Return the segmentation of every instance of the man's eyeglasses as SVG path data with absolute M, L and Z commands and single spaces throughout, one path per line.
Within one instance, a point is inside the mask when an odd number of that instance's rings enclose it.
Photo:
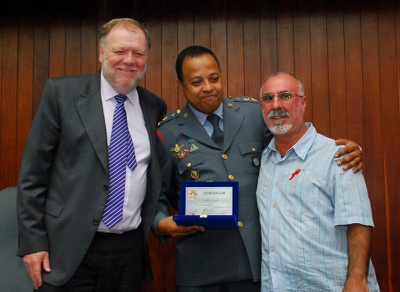
M 271 103 L 275 100 L 275 96 L 277 96 L 279 101 L 283 101 L 284 102 L 289 101 L 292 97 L 297 96 L 301 98 L 304 97 L 296 93 L 290 92 L 280 92 L 276 94 L 272 94 L 268 93 L 261 96 L 260 101 L 266 103 Z

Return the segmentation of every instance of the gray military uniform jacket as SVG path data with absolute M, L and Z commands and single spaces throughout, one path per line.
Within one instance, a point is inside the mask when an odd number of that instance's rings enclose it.
M 176 255 L 175 270 L 177 286 L 199 286 L 225 282 L 231 282 L 251 279 L 255 281 L 260 281 L 261 249 L 260 228 L 256 200 L 256 191 L 261 153 L 263 148 L 270 139 L 270 135 L 264 123 L 258 100 L 246 97 L 240 98 L 223 98 L 224 141 L 221 150 L 208 135 L 187 104 L 183 109 L 168 114 L 161 123 L 159 130 L 164 140 L 164 144 L 169 152 L 172 166 L 172 170 L 163 172 L 164 186 L 166 190 L 160 200 L 157 214 L 153 223 L 153 229 L 159 220 L 169 215 L 167 197 L 173 208 L 178 208 L 180 182 L 188 180 L 211 181 L 235 180 L 239 182 L 239 218 L 238 229 L 230 230 L 209 230 L 190 236 L 176 239 Z

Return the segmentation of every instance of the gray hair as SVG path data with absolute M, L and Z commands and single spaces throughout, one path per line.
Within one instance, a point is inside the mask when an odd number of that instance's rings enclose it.
M 141 23 L 133 19 L 129 18 L 115 18 L 106 23 L 99 29 L 98 33 L 98 37 L 99 45 L 103 48 L 105 44 L 105 40 L 107 36 L 113 27 L 117 26 L 121 26 L 127 28 L 131 26 L 135 26 L 142 30 L 146 38 L 147 46 L 147 51 L 149 51 L 151 45 L 149 33 Z
M 275 76 L 282 75 L 289 75 L 296 79 L 298 84 L 298 93 L 300 96 L 304 96 L 304 88 L 302 83 L 296 76 L 291 73 L 284 71 L 276 71 L 272 73 L 267 77 L 267 78 L 262 86 L 260 90 L 260 98 L 262 95 L 262 93 L 265 82 L 270 78 Z

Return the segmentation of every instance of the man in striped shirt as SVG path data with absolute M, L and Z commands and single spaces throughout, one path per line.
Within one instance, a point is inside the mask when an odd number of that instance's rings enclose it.
M 265 82 L 261 91 L 260 104 L 265 122 L 274 137 L 270 144 L 263 151 L 257 190 L 257 202 L 259 210 L 262 233 L 262 291 L 369 291 L 380 291 L 370 257 L 371 237 L 373 225 L 372 213 L 364 179 L 361 172 L 354 174 L 337 167 L 337 161 L 333 154 L 341 147 L 335 145 L 335 141 L 317 133 L 313 125 L 304 121 L 304 115 L 307 100 L 301 82 L 289 73 L 278 72 L 271 75 Z

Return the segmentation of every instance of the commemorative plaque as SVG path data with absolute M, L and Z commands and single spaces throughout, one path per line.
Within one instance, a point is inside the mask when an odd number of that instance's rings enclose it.
M 174 215 L 173 218 L 176 224 L 185 226 L 196 225 L 202 226 L 208 229 L 233 229 L 238 227 L 238 181 L 217 181 L 213 182 L 197 181 L 183 181 L 180 185 L 179 215 Z

